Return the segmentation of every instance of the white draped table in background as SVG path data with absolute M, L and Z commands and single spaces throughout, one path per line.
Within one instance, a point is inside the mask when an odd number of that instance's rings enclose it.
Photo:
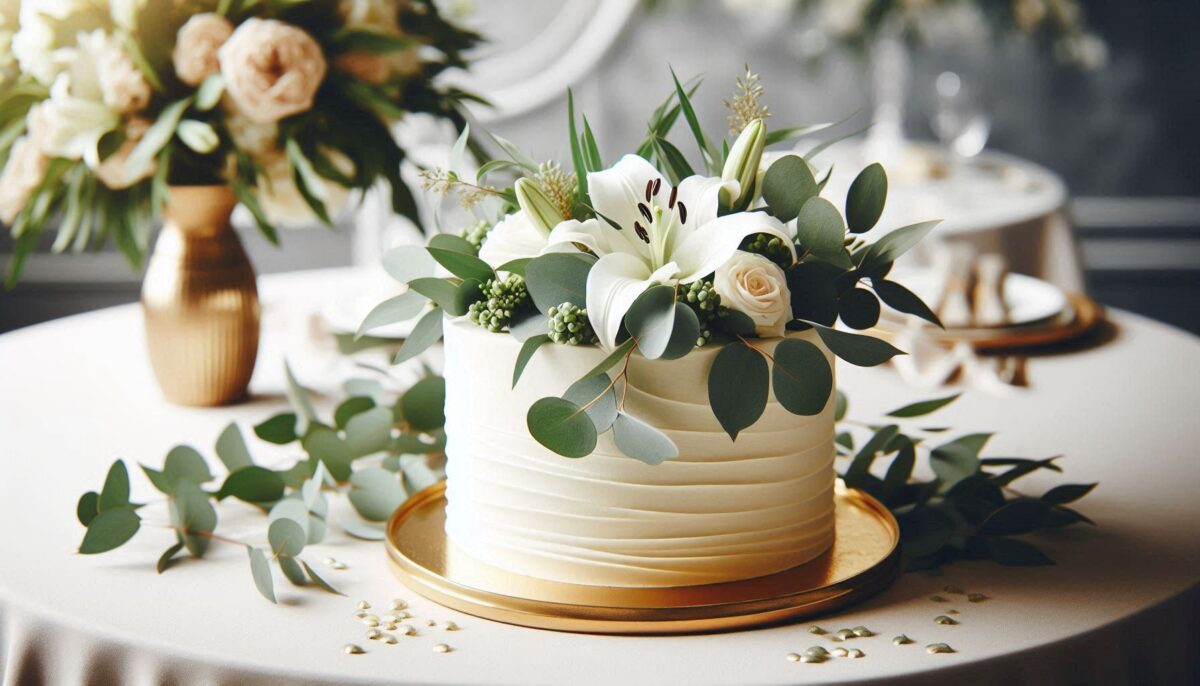
M 222 409 L 190 409 L 163 404 L 146 365 L 139 309 L 120 306 L 0 336 L 0 655 L 5 684 L 300 684 L 317 683 L 504 684 L 794 684 L 820 681 L 926 683 L 933 677 L 956 683 L 1191 683 L 1197 676 L 1200 491 L 1200 422 L 1195 421 L 1200 342 L 1189 335 L 1129 314 L 1115 314 L 1116 339 L 1096 349 L 1029 361 L 1030 391 L 1013 399 L 967 394 L 935 420 L 964 431 L 997 431 L 990 455 L 1042 457 L 1064 453 L 1065 481 L 1101 483 L 1078 507 L 1101 525 L 1065 530 L 1038 540 L 1059 564 L 1041 568 L 1001 568 L 988 563 L 951 564 L 940 577 L 909 573 L 883 594 L 839 616 L 815 620 L 829 629 L 865 624 L 880 635 L 851 642 L 867 656 L 812 665 L 787 662 L 783 656 L 823 642 L 798 625 L 704 636 L 632 637 L 574 635 L 507 626 L 453 613 L 415 596 L 392 576 L 381 545 L 350 540 L 333 527 L 327 540 L 304 553 L 348 598 L 294 588 L 278 579 L 279 606 L 266 603 L 253 588 L 244 548 L 215 543 L 204 561 L 187 560 L 159 577 L 153 561 L 174 540 L 169 530 L 147 527 L 123 549 L 95 557 L 74 554 L 84 529 L 75 521 L 75 501 L 82 492 L 99 487 L 113 458 L 158 466 L 170 446 L 189 442 L 211 455 L 214 438 L 231 419 L 248 427 L 283 408 L 281 368 L 285 349 L 303 382 L 332 388 L 345 368 L 327 360 L 329 346 L 313 335 L 310 317 L 322 298 L 352 284 L 342 271 L 271 276 L 262 280 L 265 330 L 253 402 Z M 454 619 L 463 629 L 452 633 L 429 629 L 392 647 L 366 640 L 353 612 L 360 598 L 379 606 L 394 597 L 407 598 L 417 618 Z M 852 416 L 867 420 L 924 395 L 905 388 L 891 369 L 860 370 L 841 365 L 838 380 L 850 396 Z M 221 504 L 222 532 L 235 537 L 264 540 L 264 519 L 242 504 Z M 929 601 L 947 583 L 992 597 L 975 605 L 956 595 L 950 605 Z M 938 626 L 932 619 L 952 607 L 961 611 L 959 626 Z M 1034 493 L 1060 480 L 1036 475 L 1020 486 Z M 135 500 L 154 498 L 143 477 L 134 471 Z M 922 646 L 947 641 L 958 653 L 929 656 Z M 351 640 L 369 649 L 366 655 L 344 655 L 340 648 Z M 346 562 L 349 568 L 339 572 L 319 563 L 327 555 Z M 147 523 L 166 521 L 162 508 L 145 510 Z M 890 639 L 903 632 L 917 644 L 894 647 Z M 455 648 L 446 654 L 432 652 L 437 641 Z

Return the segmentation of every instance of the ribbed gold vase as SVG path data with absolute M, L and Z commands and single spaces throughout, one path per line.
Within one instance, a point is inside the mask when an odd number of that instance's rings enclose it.
M 229 220 L 237 199 L 227 186 L 171 186 L 166 204 L 164 225 L 148 263 L 141 296 L 149 355 L 157 381 L 168 401 L 184 405 L 209 406 L 229 404 L 245 397 L 258 351 L 260 312 L 254 271 Z

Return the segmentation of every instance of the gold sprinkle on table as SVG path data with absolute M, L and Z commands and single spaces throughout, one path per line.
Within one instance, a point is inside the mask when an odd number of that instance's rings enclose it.
M 397 643 L 397 639 L 394 635 L 390 634 L 384 634 L 383 640 L 386 644 L 393 645 Z
M 357 605 L 358 610 L 365 610 L 370 609 L 371 606 L 370 603 L 365 600 L 361 600 Z
M 401 632 L 404 636 L 413 636 L 417 635 L 417 630 L 413 626 L 406 624 L 401 624 L 403 625 L 398 625 L 397 630 Z
M 948 616 L 944 615 L 939 615 L 934 619 L 934 623 L 941 625 L 957 625 L 960 623 L 958 621 Z
M 442 643 L 434 646 L 433 651 L 437 653 L 450 653 L 453 649 L 446 644 Z
M 932 595 L 928 599 L 934 602 L 948 602 L 948 599 L 943 596 L 939 595 Z
M 990 597 L 982 593 L 972 592 L 967 595 L 968 602 L 977 603 L 985 601 Z
M 812 657 L 818 657 L 823 658 L 828 657 L 829 653 L 824 647 L 818 646 L 814 646 L 807 649 L 803 652 L 803 656 Z
M 837 657 L 842 658 L 848 657 L 849 653 L 848 649 L 844 647 L 837 647 L 833 649 L 832 654 Z
M 823 635 L 827 633 L 825 629 L 817 625 L 813 625 L 808 628 L 808 633 L 816 635 Z
M 945 593 L 958 594 L 966 594 L 964 590 L 954 585 L 946 585 L 943 589 Z
M 801 662 L 811 664 L 818 663 L 822 663 L 826 661 L 826 658 L 822 657 L 814 657 L 805 655 L 801 657 Z
M 366 652 L 361 646 L 354 644 L 347 644 L 342 647 L 342 652 L 346 654 L 355 655 L 363 654 Z
M 444 623 L 444 630 L 449 631 L 455 631 L 459 630 L 459 626 L 452 621 L 448 621 Z
M 842 642 L 846 639 L 838 635 L 834 634 L 829 636 L 828 639 L 834 642 Z
M 375 615 L 369 614 L 360 618 L 362 622 L 368 626 L 373 627 L 380 625 L 380 618 Z
M 930 654 L 937 654 L 952 653 L 957 652 L 946 643 L 934 643 L 936 644 L 931 644 L 926 647 L 926 652 Z
M 435 627 L 437 624 L 436 620 L 430 619 L 425 622 L 426 626 L 431 627 Z
M 840 638 L 844 640 L 855 638 L 856 636 L 852 629 L 841 629 L 837 631 L 836 635 Z
M 354 614 L 355 617 L 361 619 L 365 618 L 369 614 L 364 610 L 357 610 Z
M 407 602 L 402 599 L 394 599 L 390 605 L 390 609 L 394 611 L 404 610 L 408 608 Z
M 953 615 L 958 615 L 961 613 L 956 609 L 949 609 L 946 614 Z
M 865 656 L 865 653 L 861 650 L 856 648 L 849 650 L 849 657 L 854 658 L 861 658 Z
M 893 644 L 898 646 L 903 645 L 911 644 L 915 641 L 903 634 L 897 636 L 892 639 Z
M 336 570 L 343 570 L 347 569 L 347 565 L 331 557 L 324 558 L 324 564 Z
M 785 659 L 791 662 L 798 662 L 801 660 L 801 656 L 796 653 L 789 653 L 785 655 Z
M 366 633 L 366 637 L 370 640 L 379 640 L 383 637 L 383 633 L 379 629 L 371 628 Z
M 855 637 L 871 637 L 875 635 L 871 630 L 864 626 L 857 626 L 852 629 L 852 631 Z

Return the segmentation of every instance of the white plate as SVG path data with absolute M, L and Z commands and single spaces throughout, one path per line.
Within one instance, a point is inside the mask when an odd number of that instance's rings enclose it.
M 1068 307 L 1067 297 L 1061 289 L 1043 280 L 1021 274 L 1011 273 L 1006 276 L 1003 296 L 1008 309 L 1010 322 L 1005 326 L 1023 326 L 1047 320 L 1060 314 Z M 932 308 L 936 307 L 942 286 L 943 278 L 929 270 L 895 270 L 887 276 L 888 280 L 900 283 L 922 299 Z

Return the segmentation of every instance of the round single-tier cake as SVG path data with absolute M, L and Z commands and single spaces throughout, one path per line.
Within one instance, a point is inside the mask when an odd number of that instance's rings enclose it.
M 559 396 L 607 355 L 598 347 L 546 344 L 538 350 L 513 390 L 512 371 L 522 343 L 513 336 L 493 334 L 462 318 L 445 322 L 445 353 L 447 458 L 446 529 L 450 541 L 468 555 L 505 570 L 537 578 L 579 584 L 628 587 L 666 587 L 715 583 L 763 576 L 807 562 L 827 550 L 834 539 L 834 403 L 831 399 L 820 414 L 808 417 L 791 414 L 771 396 L 761 418 L 732 441 L 709 408 L 708 371 L 721 345 L 703 347 L 678 360 L 648 360 L 635 353 L 630 362 L 624 404 L 631 414 L 665 432 L 679 448 L 678 458 L 653 466 L 622 454 L 605 433 L 591 456 L 567 459 L 541 446 L 526 430 L 526 413 L 531 404 L 544 396 Z M 817 344 L 833 367 L 833 357 L 813 331 L 788 334 Z M 769 354 L 780 339 L 763 339 L 754 344 Z

